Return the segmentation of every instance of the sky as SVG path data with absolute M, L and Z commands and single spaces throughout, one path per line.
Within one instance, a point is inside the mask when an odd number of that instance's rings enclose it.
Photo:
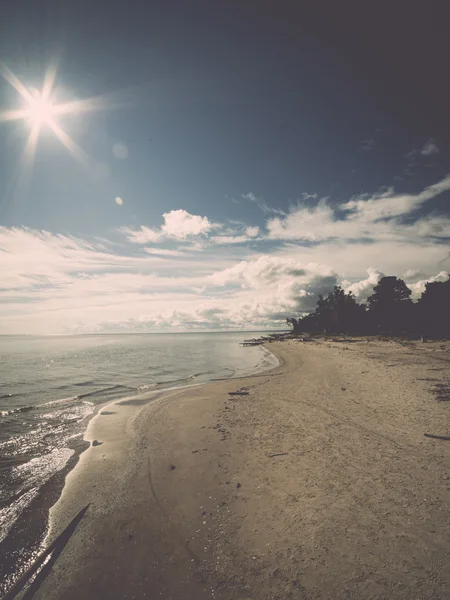
M 450 40 L 447 31 L 450 5 L 394 6 L 385 11 L 379 3 L 329 3 L 325 8 L 311 2 L 227 1 L 69 2 L 39 0 L 13 3 L 0 25 L 0 334 L 90 333 L 283 328 L 286 317 L 299 316 L 314 309 L 318 297 L 340 284 L 363 303 L 383 275 L 403 277 L 417 300 L 428 281 L 446 281 L 450 267 L 450 81 L 447 75 Z M 41 106 L 52 111 L 36 118 Z

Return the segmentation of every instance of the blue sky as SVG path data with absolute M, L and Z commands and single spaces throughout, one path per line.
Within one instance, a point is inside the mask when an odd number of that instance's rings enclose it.
M 1 27 L 0 46 L 3 74 L 13 72 L 28 89 L 39 89 L 55 63 L 57 72 L 50 99 L 56 105 L 77 101 L 77 109 L 54 117 L 55 123 L 77 144 L 75 154 L 67 149 L 49 125 L 43 122 L 33 156 L 23 156 L 33 123 L 27 118 L 0 121 L 0 333 L 55 333 L 269 327 L 280 325 L 286 317 L 313 309 L 318 296 L 339 283 L 365 300 L 383 273 L 403 276 L 417 298 L 428 279 L 445 280 L 449 267 L 449 131 L 446 125 L 449 90 L 444 74 L 449 42 L 442 30 L 443 15 L 410 12 L 408 29 L 404 29 L 402 13 L 320 13 L 303 3 L 283 2 L 277 9 L 265 2 L 222 3 L 220 10 L 209 3 L 96 3 L 94 8 L 82 2 L 69 6 L 38 3 L 26 12 L 14 7 Z M 0 114 L 24 107 L 24 100 L 5 78 L 0 81 Z

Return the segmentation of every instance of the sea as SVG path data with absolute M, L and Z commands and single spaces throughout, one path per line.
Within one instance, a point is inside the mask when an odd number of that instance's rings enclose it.
M 200 384 L 217 379 L 245 376 L 273 368 L 278 360 L 263 347 L 242 347 L 242 340 L 262 335 L 255 332 L 225 333 L 139 334 L 57 336 L 0 336 L 0 597 L 30 565 L 39 553 L 48 523 L 48 510 L 61 493 L 65 476 L 87 444 L 82 438 L 89 418 L 100 406 L 113 401 L 155 391 Z

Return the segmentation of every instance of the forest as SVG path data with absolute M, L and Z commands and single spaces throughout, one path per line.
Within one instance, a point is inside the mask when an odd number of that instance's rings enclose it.
M 286 320 L 296 334 L 311 333 L 361 335 L 383 334 L 436 339 L 450 339 L 450 278 L 444 282 L 428 282 L 420 298 L 415 303 L 411 298 L 411 291 L 403 280 L 394 276 L 385 276 L 380 279 L 366 303 L 358 303 L 352 292 L 346 293 L 340 286 L 336 286 L 326 297 L 319 296 L 316 308 L 313 312 L 299 318 L 292 317 Z

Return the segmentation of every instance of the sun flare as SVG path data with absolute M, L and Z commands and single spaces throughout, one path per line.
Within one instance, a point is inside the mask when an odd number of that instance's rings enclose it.
M 57 111 L 52 102 L 51 99 L 45 97 L 43 94 L 38 93 L 28 102 L 28 106 L 26 109 L 26 114 L 32 126 L 36 126 L 49 125 L 53 120 L 57 113 Z
M 29 133 L 22 156 L 21 164 L 29 169 L 32 164 L 41 132 L 45 129 L 52 133 L 66 148 L 74 157 L 88 167 L 90 163 L 89 157 L 76 143 L 63 128 L 60 119 L 68 116 L 77 117 L 82 113 L 100 111 L 113 108 L 117 108 L 108 96 L 99 96 L 82 100 L 72 99 L 62 102 L 55 98 L 54 89 L 57 73 L 57 69 L 55 64 L 46 71 L 41 91 L 26 86 L 4 63 L 0 63 L 0 75 L 17 91 L 23 106 L 10 109 L 0 110 L 0 123 L 14 121 L 26 123 L 29 127 Z M 76 120 L 73 125 L 76 127 Z

